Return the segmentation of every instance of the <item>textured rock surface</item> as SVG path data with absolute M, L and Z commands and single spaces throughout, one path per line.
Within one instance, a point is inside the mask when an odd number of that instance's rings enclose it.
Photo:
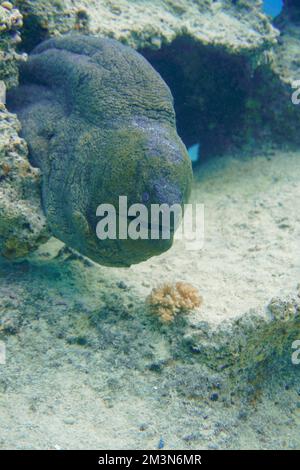
M 289 84 L 294 80 L 300 80 L 300 12 L 298 17 L 291 13 L 290 7 L 285 7 L 281 15 L 276 19 L 276 25 L 281 32 L 280 44 L 275 48 L 276 55 L 276 59 L 273 66 L 285 82 Z M 299 10 L 298 6 L 297 13 Z
M 253 83 L 254 87 L 250 104 L 249 113 L 253 123 L 252 127 L 258 129 L 263 128 L 272 139 L 280 143 L 285 142 L 300 145 L 300 139 L 299 127 L 300 119 L 300 105 L 297 105 L 292 102 L 292 95 L 296 90 L 296 85 L 293 83 L 300 80 L 300 21 L 299 6 L 292 5 L 288 2 L 280 16 L 276 18 L 275 25 L 280 32 L 278 43 L 273 49 L 269 57 L 269 63 L 263 65 L 256 70 Z
M 9 2 L 3 2 L 0 6 L 0 255 L 12 259 L 25 257 L 47 239 L 45 219 L 41 208 L 40 193 L 40 173 L 29 165 L 27 145 L 25 141 L 19 137 L 21 126 L 16 116 L 8 112 L 5 106 L 6 98 L 6 90 L 18 84 L 18 64 L 26 59 L 26 55 L 16 53 L 16 47 L 20 40 L 19 30 L 22 26 L 22 17 L 19 11 Z
M 0 80 L 4 80 L 6 85 L 8 88 L 17 84 L 18 80 L 18 62 L 24 60 L 24 56 L 16 52 L 16 46 L 21 40 L 19 33 L 19 29 L 23 26 L 22 16 L 18 10 L 12 6 L 11 2 L 4 2 L 0 4 Z
M 138 0 L 79 0 L 74 1 L 66 0 L 17 0 L 16 4 L 24 15 L 24 20 L 30 35 L 30 26 L 32 26 L 32 32 L 38 42 L 48 34 L 54 35 L 76 29 L 88 31 L 92 33 L 112 37 L 139 49 L 149 46 L 158 48 L 164 43 L 169 43 L 182 34 L 186 34 L 203 44 L 221 46 L 232 52 L 256 52 L 274 44 L 277 33 L 265 16 L 262 14 L 261 1 L 243 0 L 235 3 L 230 0 L 223 0 L 216 2 L 212 0 L 156 0 L 149 2 Z M 39 31 L 42 37 L 38 37 Z M 29 40 L 29 46 L 33 44 Z
M 25 141 L 19 137 L 20 128 L 20 124 L 15 115 L 8 113 L 3 104 L 0 104 L 0 255 L 11 259 L 25 257 L 33 250 L 43 242 L 47 240 L 46 223 L 41 207 L 40 198 L 40 174 L 38 170 L 31 167 L 28 160 L 28 154 L 27 145 Z

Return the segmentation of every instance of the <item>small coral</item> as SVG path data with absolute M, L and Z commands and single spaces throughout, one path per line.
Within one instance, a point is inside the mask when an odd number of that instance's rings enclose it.
M 152 290 L 151 294 L 147 297 L 146 301 L 153 313 L 159 316 L 161 321 L 164 323 L 172 322 L 177 314 L 182 313 L 186 313 L 200 306 L 203 301 L 196 288 L 187 283 L 182 282 L 178 282 L 174 285 L 170 284 L 164 284 Z

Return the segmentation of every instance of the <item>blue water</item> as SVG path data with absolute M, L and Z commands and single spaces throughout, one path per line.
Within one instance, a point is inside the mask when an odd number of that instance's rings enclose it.
M 283 0 L 264 0 L 264 6 L 263 4 L 264 12 L 267 14 L 273 17 L 274 17 L 278 16 L 281 12 L 283 7 Z

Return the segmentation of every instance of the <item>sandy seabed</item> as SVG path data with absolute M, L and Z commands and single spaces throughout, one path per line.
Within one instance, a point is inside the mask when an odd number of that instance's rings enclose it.
M 224 379 L 220 370 L 198 354 L 184 347 L 182 340 L 188 333 L 203 323 L 209 331 L 215 331 L 224 324 L 246 316 L 251 312 L 266 321 L 270 313 L 267 307 L 272 298 L 284 299 L 297 294 L 300 278 L 300 184 L 300 152 L 270 149 L 260 152 L 227 155 L 206 161 L 196 169 L 192 201 L 205 204 L 205 244 L 200 252 L 187 252 L 183 241 L 177 241 L 168 253 L 128 269 L 114 269 L 97 266 L 64 249 L 60 242 L 52 240 L 44 246 L 28 261 L 13 265 L 6 263 L 0 264 L 0 339 L 6 343 L 6 365 L 0 365 L 0 449 L 149 449 L 157 448 L 159 442 L 167 449 L 300 448 L 300 367 L 290 363 L 291 344 L 281 341 L 279 328 L 276 336 L 279 345 L 269 357 L 270 367 L 255 375 L 258 364 L 254 360 L 246 379 L 235 371 Z M 204 300 L 203 305 L 186 319 L 181 317 L 172 326 L 162 326 L 145 308 L 145 298 L 158 283 L 187 281 L 197 287 Z M 297 324 L 294 331 L 297 338 Z

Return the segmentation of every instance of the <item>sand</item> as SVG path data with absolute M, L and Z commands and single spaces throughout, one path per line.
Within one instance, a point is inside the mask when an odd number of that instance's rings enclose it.
M 6 343 L 7 363 L 0 366 L 0 448 L 27 449 L 156 449 L 160 440 L 166 449 L 241 448 L 299 448 L 300 400 L 300 367 L 291 363 L 291 338 L 300 336 L 298 313 L 284 324 L 278 320 L 271 322 L 270 300 L 275 297 L 284 305 L 285 299 L 297 298 L 297 286 L 300 282 L 299 247 L 300 224 L 299 201 L 300 153 L 289 150 L 268 150 L 255 153 L 239 152 L 206 161 L 196 168 L 192 201 L 205 204 L 205 244 L 200 252 L 186 252 L 183 241 L 177 241 L 168 253 L 128 269 L 112 269 L 99 266 L 79 258 L 53 239 L 28 261 L 14 265 L 1 262 L 0 267 L 0 339 Z M 203 307 L 169 326 L 162 326 L 145 308 L 145 298 L 156 284 L 181 280 L 193 284 L 204 298 Z M 218 366 L 229 357 L 230 345 L 223 343 L 224 337 L 242 339 L 234 348 L 238 366 L 224 370 Z M 200 341 L 201 351 L 193 349 L 187 338 L 205 333 L 206 342 L 223 352 L 216 362 L 208 346 Z M 259 359 L 252 347 L 254 337 L 259 338 L 264 341 L 264 357 Z M 243 319 L 252 317 L 256 319 L 251 332 Z M 238 348 L 240 343 L 243 358 L 239 364 Z

